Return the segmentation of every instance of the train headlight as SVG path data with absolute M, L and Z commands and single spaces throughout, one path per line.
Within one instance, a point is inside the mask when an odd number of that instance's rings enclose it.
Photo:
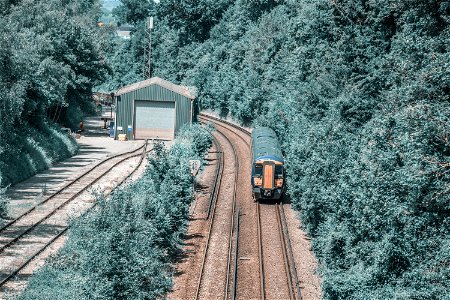
M 277 187 L 279 188 L 283 186 L 283 179 L 275 179 L 275 183 L 276 187 Z
M 254 182 L 255 186 L 262 186 L 262 178 L 254 177 Z

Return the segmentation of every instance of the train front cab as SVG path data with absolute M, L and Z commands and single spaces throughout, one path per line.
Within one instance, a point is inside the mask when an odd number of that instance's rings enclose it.
M 252 179 L 253 195 L 255 200 L 266 199 L 271 199 L 278 200 L 282 198 L 284 190 L 284 167 L 282 162 L 270 159 L 265 160 L 260 160 L 256 161 L 253 165 L 252 175 Z

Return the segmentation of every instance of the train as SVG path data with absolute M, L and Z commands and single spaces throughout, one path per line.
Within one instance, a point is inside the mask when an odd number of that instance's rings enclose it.
M 251 178 L 252 192 L 254 200 L 258 201 L 262 199 L 266 199 L 281 200 L 285 192 L 285 173 L 284 160 L 279 142 L 276 134 L 271 128 L 265 127 L 258 127 L 253 130 L 251 135 L 252 161 L 252 173 Z

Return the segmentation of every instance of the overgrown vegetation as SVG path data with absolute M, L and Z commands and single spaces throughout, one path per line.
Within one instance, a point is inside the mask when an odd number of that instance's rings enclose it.
M 160 144 L 155 145 L 149 165 L 141 178 L 137 181 L 114 192 L 109 199 L 100 198 L 96 209 L 73 223 L 68 241 L 59 254 L 54 257 L 32 279 L 26 291 L 21 295 L 20 299 L 160 299 L 171 287 L 171 263 L 180 250 L 181 238 L 186 229 L 189 205 L 192 199 L 192 190 L 193 178 L 189 169 L 189 159 L 202 159 L 212 142 L 210 133 L 198 125 L 185 126 L 171 149 L 167 150 Z
M 0 224 L 2 224 L 2 218 L 3 220 L 6 216 L 7 212 L 7 199 L 5 196 L 5 190 L 4 188 L 0 188 Z
M 92 88 L 105 78 L 106 70 L 104 59 L 99 53 L 96 21 L 100 12 L 98 1 L 79 0 L 71 1 L 52 0 L 48 1 L 26 0 L 5 0 L 0 2 L 0 162 L 0 175 L 3 179 L 1 183 L 5 186 L 22 180 L 39 171 L 48 167 L 52 162 L 74 154 L 77 144 L 58 130 L 60 126 L 76 128 L 84 114 L 94 112 L 91 99 Z
M 275 129 L 282 140 L 287 159 L 289 191 L 293 205 L 300 210 L 306 227 L 313 238 L 314 251 L 320 260 L 324 299 L 441 299 L 450 296 L 450 157 L 450 48 L 450 3 L 446 1 L 281 0 L 189 1 L 163 0 L 159 3 L 126 0 L 118 11 L 119 18 L 137 25 L 132 41 L 123 43 L 110 61 L 116 71 L 108 85 L 113 88 L 141 79 L 141 73 L 144 18 L 152 13 L 156 19 L 152 38 L 154 74 L 169 80 L 198 87 L 201 108 L 213 108 L 223 115 L 230 114 L 243 123 L 267 125 Z

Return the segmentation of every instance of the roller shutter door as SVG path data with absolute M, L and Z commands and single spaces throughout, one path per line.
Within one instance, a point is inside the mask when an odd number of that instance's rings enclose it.
M 171 140 L 174 139 L 175 118 L 175 102 L 145 101 L 135 101 L 135 139 L 156 138 L 167 140 Z

